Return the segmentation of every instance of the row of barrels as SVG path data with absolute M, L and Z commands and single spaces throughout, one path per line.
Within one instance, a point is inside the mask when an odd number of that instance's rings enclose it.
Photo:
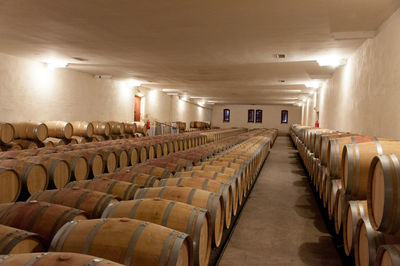
M 327 216 L 331 221 L 337 235 L 342 237 L 344 249 L 347 256 L 354 256 L 355 265 L 398 265 L 400 258 L 400 219 L 398 203 L 400 168 L 398 158 L 400 158 L 400 142 L 393 140 L 360 135 L 325 129 L 307 128 L 295 125 L 291 131 L 292 138 L 299 151 L 311 179 L 311 183 L 325 208 Z M 327 151 L 324 156 L 322 146 L 325 141 Z
M 197 128 L 202 130 L 206 129 L 210 129 L 211 128 L 211 124 L 209 122 L 195 121 L 191 121 L 190 124 L 190 128 Z
M 201 135 L 205 136 L 207 141 L 207 142 L 211 142 L 220 140 L 226 138 L 237 135 L 238 134 L 243 133 L 247 131 L 247 129 L 243 128 L 232 128 L 230 129 L 222 129 L 212 130 L 201 132 Z
M 26 197 L 36 192 L 48 188 L 62 188 L 71 180 L 84 180 L 103 173 L 112 173 L 117 169 L 165 156 L 170 153 L 189 149 L 196 147 L 205 143 L 205 138 L 197 134 L 174 134 L 163 136 L 151 137 L 147 137 L 136 139 L 128 139 L 73 145 L 69 145 L 45 148 L 16 151 L 11 151 L 0 153 L 0 181 L 1 185 L 0 202 L 11 202 L 16 200 L 20 197 Z
M 17 150 L 44 147 L 52 147 L 60 145 L 74 144 L 90 142 L 94 142 L 113 139 L 130 138 L 134 137 L 135 133 L 139 132 L 146 136 L 147 127 L 131 122 L 124 122 L 126 123 L 112 121 L 108 122 L 95 121 L 91 122 L 81 121 L 68 122 L 62 121 L 49 121 L 44 123 L 30 122 L 6 123 L 0 122 L 0 150 L 4 151 L 9 150 Z
M 197 154 L 188 149 L 185 159 L 175 153 L 153 161 L 160 165 L 165 164 L 167 168 L 143 164 L 114 173 L 98 176 L 92 180 L 82 180 L 71 183 L 65 188 L 38 192 L 25 202 L 0 204 L 0 236 L 4 232 L 3 243 L 14 253 L 51 251 L 52 252 L 2 256 L 0 260 L 7 265 L 15 265 L 16 262 L 56 260 L 65 261 L 71 265 L 76 261 L 108 262 L 103 259 L 75 254 L 80 253 L 104 258 L 127 265 L 208 265 L 212 247 L 216 247 L 221 244 L 217 240 L 224 227 L 230 227 L 224 210 L 235 210 L 228 196 L 232 190 L 232 184 L 239 184 L 234 188 L 243 196 L 249 183 L 253 182 L 270 148 L 270 135 L 262 136 L 261 132 L 254 132 L 255 137 L 246 137 L 224 141 L 231 148 L 223 148 L 223 143 L 216 143 L 212 159 L 200 155 L 202 162 L 196 164 L 187 158 L 195 158 Z M 203 177 L 173 177 L 172 174 L 192 173 L 188 171 L 199 171 Z M 218 173 L 222 179 L 225 173 L 232 173 L 226 183 L 215 181 Z M 229 179 L 242 181 L 229 183 Z M 15 244 L 20 245 L 15 249 L 11 248 Z M 0 250 L 3 254 L 2 245 L 0 240 Z M 216 170 L 211 176 L 209 170 Z M 177 172 L 178 168 L 186 172 Z M 18 241 L 12 240 L 17 237 Z

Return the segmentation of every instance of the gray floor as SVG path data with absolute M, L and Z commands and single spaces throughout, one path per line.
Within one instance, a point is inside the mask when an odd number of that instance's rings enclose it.
M 310 265 L 314 266 L 341 265 L 341 261 L 332 241 L 306 179 L 305 173 L 299 161 L 296 151 L 290 141 L 289 137 L 281 136 L 277 140 L 264 166 L 249 198 L 243 210 L 230 240 L 220 261 L 219 266 L 232 265 Z

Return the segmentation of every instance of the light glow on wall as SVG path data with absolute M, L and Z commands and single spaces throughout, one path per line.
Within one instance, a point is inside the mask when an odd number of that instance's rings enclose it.
M 53 87 L 54 83 L 54 73 L 45 64 L 41 63 L 31 64 L 29 71 L 28 69 L 28 72 L 31 77 L 33 87 L 41 92 L 47 91 Z
M 46 58 L 48 59 L 44 59 L 43 61 L 48 69 L 53 70 L 57 68 L 64 68 L 68 66 L 68 62 L 65 61 L 60 59 L 54 58 Z
M 337 55 L 328 55 L 330 56 L 325 56 L 318 59 L 317 58 L 317 63 L 321 66 L 327 66 L 335 68 L 339 66 L 344 65 L 346 64 L 346 60 L 341 57 Z

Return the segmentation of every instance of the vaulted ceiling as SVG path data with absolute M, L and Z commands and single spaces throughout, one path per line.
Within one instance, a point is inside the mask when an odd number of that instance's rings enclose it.
M 398 0 L 195 0 L 191 1 L 165 0 L 62 0 L 1 0 L 0 5 L 0 52 L 41 61 L 48 57 L 60 58 L 69 63 L 68 68 L 95 74 L 109 74 L 115 79 L 133 78 L 145 81 L 144 86 L 157 89 L 167 89 L 181 95 L 185 94 L 214 102 L 258 104 L 277 103 L 292 104 L 312 91 L 303 84 L 315 80 L 325 80 L 335 71 L 330 66 L 320 67 L 316 60 L 333 55 L 347 59 L 366 38 L 374 36 L 380 25 L 400 6 Z M 275 54 L 284 54 L 286 58 L 276 59 Z

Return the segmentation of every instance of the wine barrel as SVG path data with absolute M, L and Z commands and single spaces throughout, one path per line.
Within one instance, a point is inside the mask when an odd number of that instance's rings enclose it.
M 17 254 L 5 256 L 0 256 L 0 259 L 2 266 L 28 265 L 41 266 L 56 266 L 75 265 L 79 266 L 83 265 L 110 266 L 124 266 L 121 264 L 117 263 L 97 257 L 81 254 L 76 253 L 58 252 L 47 252 L 45 253 L 33 253 Z
M 342 189 L 341 189 L 337 191 L 334 208 L 334 220 L 335 230 L 336 234 L 339 234 L 342 227 L 345 206 L 347 199 L 347 195 L 346 195 L 344 190 Z
M 78 252 L 95 256 L 100 256 L 107 259 L 127 265 L 188 265 L 193 265 L 193 252 L 192 241 L 187 234 L 176 231 L 172 229 L 155 224 L 138 220 L 125 218 L 112 218 L 106 219 L 102 219 L 75 221 L 68 223 L 62 227 L 52 241 L 51 246 L 51 251 L 74 252 Z
M 171 171 L 163 168 L 149 165 L 145 165 L 141 164 L 132 167 L 128 167 L 119 169 L 118 171 L 122 172 L 139 173 L 144 173 L 149 175 L 156 176 L 162 178 L 169 178 L 173 176 L 171 173 Z
M 133 135 L 136 131 L 136 124 L 132 122 L 125 122 L 123 123 L 124 127 L 124 130 L 126 134 L 130 134 Z
M 147 135 L 147 128 L 146 124 L 136 124 L 136 132 L 138 133 L 142 133 L 143 135 Z
M 76 180 L 84 180 L 88 178 L 89 174 L 89 167 L 87 159 L 83 156 L 79 154 L 75 154 L 74 152 L 65 152 L 61 153 L 54 153 L 50 155 L 53 158 L 58 158 L 67 161 L 70 167 L 72 175 L 71 177 L 75 179 Z
M 73 145 L 78 144 L 78 141 L 76 139 L 72 138 L 70 139 L 66 139 L 65 142 L 67 144 Z
M 8 123 L 0 122 L 0 143 L 7 144 L 11 142 L 14 138 L 15 134 L 15 130 L 12 124 Z
M 376 140 L 373 142 L 369 142 L 357 144 L 348 144 L 344 146 L 342 158 L 343 180 L 343 185 L 346 191 L 346 193 L 350 195 L 351 199 L 359 199 L 363 200 L 367 198 L 367 189 L 369 168 L 373 158 L 377 155 L 386 154 L 396 152 L 400 152 L 400 142 L 394 141 L 382 141 Z
M 19 144 L 14 142 L 9 142 L 11 143 L 7 144 L 0 145 L 0 151 L 4 151 L 4 152 L 6 151 L 21 150 L 23 149 L 22 145 Z
M 62 159 L 57 158 L 53 158 L 50 156 L 43 155 L 39 156 L 31 156 L 23 158 L 24 161 L 31 163 L 39 164 L 43 165 L 46 169 L 49 177 L 49 187 L 54 188 L 62 188 L 70 181 L 71 175 L 71 169 L 67 161 Z
M 139 153 L 137 148 L 129 146 L 130 147 L 125 148 L 126 151 L 128 155 L 128 164 L 132 166 L 138 163 L 139 161 Z
M 26 122 L 20 122 L 18 123 L 14 123 L 13 125 L 15 129 L 15 138 L 20 139 L 27 139 L 32 140 L 41 141 L 45 140 L 48 136 L 48 129 L 46 125 L 42 123 Z
M 221 196 L 212 192 L 207 191 L 194 188 L 184 187 L 162 187 L 160 188 L 145 188 L 141 189 L 136 192 L 135 199 L 152 198 L 158 197 L 160 198 L 177 201 L 185 203 L 202 208 L 207 208 L 211 215 L 211 223 L 214 234 L 214 242 L 217 248 L 221 243 L 222 236 L 224 225 L 225 218 L 224 208 L 224 204 L 223 200 Z
M 118 163 L 117 155 L 112 151 L 99 148 L 100 149 L 95 149 L 102 157 L 103 159 L 103 163 L 105 167 L 104 172 L 112 173 L 117 169 Z
M 110 136 L 111 132 L 111 127 L 109 123 L 105 122 L 98 121 L 94 121 L 92 122 L 94 129 L 94 134 L 99 135 L 106 136 Z
M 63 139 L 59 139 L 50 137 L 48 138 L 47 138 L 41 143 L 43 143 L 45 147 L 53 147 L 62 145 L 66 145 L 66 143 Z
M 73 154 L 78 156 L 82 156 L 87 159 L 89 170 L 89 176 L 93 177 L 104 173 L 105 169 L 105 162 L 103 161 L 103 157 L 99 152 L 94 149 L 89 149 L 85 150 L 78 150 L 69 152 L 69 154 Z
M 342 170 L 342 157 L 343 149 L 346 144 L 354 144 L 374 141 L 378 138 L 367 136 L 349 136 L 351 137 L 346 137 L 333 139 L 329 141 L 327 153 L 327 164 L 328 170 L 333 177 L 341 178 Z
M 328 193 L 327 197 L 328 201 L 327 203 L 328 209 L 328 215 L 329 219 L 332 219 L 334 214 L 334 206 L 336 201 L 336 197 L 338 190 L 340 190 L 342 187 L 341 179 L 333 179 L 332 181 L 331 179 L 330 185 L 328 189 Z
M 364 219 L 368 217 L 367 201 L 348 201 L 345 208 L 344 212 L 343 221 L 343 233 L 344 249 L 347 256 L 349 256 L 353 250 L 355 240 L 355 236 L 357 224 L 359 220 Z
M 44 251 L 44 248 L 40 236 L 37 234 L 0 224 L 0 253 L 5 255 L 10 254 L 14 254 L 36 252 L 40 252 Z M 0 257 L 0 264 L 2 261 Z
M 377 256 L 375 265 L 378 266 L 391 266 L 400 265 L 400 244 L 396 244 L 392 245 L 384 245 L 380 246 L 377 252 Z
M 196 177 L 205 178 L 224 183 L 233 185 L 232 186 L 233 196 L 233 215 L 236 215 L 238 207 L 241 203 L 241 198 L 243 194 L 239 192 L 241 191 L 238 189 L 240 188 L 238 179 L 239 178 L 230 176 L 216 172 L 194 171 L 189 171 L 187 172 L 180 172 L 175 174 L 174 177 Z
M 377 253 L 379 246 L 389 244 L 395 244 L 400 243 L 400 238 L 387 234 L 382 233 L 374 230 L 371 225 L 368 218 L 364 218 L 358 221 L 356 232 L 355 235 L 354 251 L 355 265 L 365 266 L 376 265 Z
M 2 168 L 0 166 L 0 203 L 13 202 L 17 200 L 21 192 L 22 183 L 20 177 L 16 171 L 12 169 Z
M 47 188 L 49 181 L 49 179 L 46 168 L 42 164 L 32 163 L 20 160 L 15 160 L 9 159 L 11 160 L 0 160 L 0 169 L 2 168 L 11 169 L 15 170 L 18 174 L 20 178 L 22 184 L 21 189 L 21 193 L 25 194 L 29 194 L 31 195 L 37 191 L 41 191 Z M 10 185 L 15 185 L 14 181 L 13 183 L 6 185 L 11 189 Z
M 369 218 L 372 226 L 375 230 L 381 231 L 385 233 L 396 234 L 400 233 L 400 216 L 399 212 L 400 208 L 398 201 L 399 201 L 399 192 L 398 185 L 400 181 L 400 166 L 399 159 L 400 153 L 394 154 L 382 155 L 374 157 L 371 163 L 369 172 L 368 189 L 367 197 Z
M 194 178 L 189 177 L 185 178 L 175 178 L 163 179 L 158 183 L 157 187 L 170 186 L 183 186 L 188 187 L 197 188 L 218 194 L 222 195 L 224 201 L 225 211 L 225 226 L 229 229 L 231 224 L 232 210 L 233 210 L 232 201 L 233 196 L 232 193 L 232 189 L 231 185 L 219 182 L 204 178 Z
M 59 229 L 66 223 L 73 220 L 79 220 L 86 219 L 86 215 L 83 211 L 59 205 L 42 202 L 33 201 L 31 202 L 21 202 L 0 204 L 0 224 L 1 224 L 35 233 L 41 236 L 44 245 L 46 249 L 49 245 L 51 240 Z
M 92 190 L 102 192 L 116 196 L 119 200 L 129 200 L 133 199 L 136 191 L 140 186 L 132 183 L 115 180 L 104 178 L 98 178 L 91 180 L 85 180 L 75 181 L 70 183 L 65 187 L 69 188 L 78 187 Z
M 72 137 L 74 129 L 72 124 L 68 122 L 62 121 L 49 121 L 45 123 L 48 129 L 48 133 L 49 137 L 70 139 Z
M 26 139 L 15 139 L 9 144 L 15 145 L 19 145 L 23 148 L 21 149 L 36 149 L 42 147 L 44 147 L 44 144 L 40 142 Z
M 66 206 L 82 210 L 88 213 L 89 218 L 99 218 L 106 207 L 111 203 L 117 201 L 115 196 L 108 194 L 91 190 L 78 188 L 77 186 L 72 188 L 65 188 L 57 190 L 47 190 L 35 193 L 27 201 L 34 201 L 34 200 L 47 202 Z
M 206 209 L 199 208 L 188 204 L 157 198 L 152 199 L 143 199 L 119 202 L 110 204 L 104 212 L 101 218 L 123 218 L 123 217 L 145 221 L 157 224 L 182 232 L 189 234 L 193 240 L 193 245 L 195 265 L 208 265 L 211 252 L 212 235 L 211 224 L 211 219 L 210 215 Z
M 147 165 L 155 166 L 169 170 L 172 174 L 176 174 L 174 173 L 182 171 L 184 170 L 183 166 L 180 165 L 175 163 L 171 163 L 167 161 L 165 161 L 158 159 L 154 159 L 156 160 L 150 160 L 145 163 Z
M 84 144 L 88 142 L 87 138 L 80 136 L 72 136 L 71 139 L 76 140 L 77 143 L 80 144 Z
M 117 122 L 113 121 L 108 122 L 110 125 L 110 133 L 113 135 L 123 135 L 125 131 L 124 123 Z
M 150 187 L 157 186 L 161 178 L 142 173 L 122 172 L 116 172 L 114 173 L 106 174 L 97 176 L 94 178 L 108 178 L 121 181 L 128 182 L 139 185 L 140 186 L 146 187 Z
M 71 123 L 73 127 L 73 135 L 75 136 L 79 136 L 83 137 L 90 138 L 93 136 L 94 132 L 94 127 L 92 123 L 83 121 L 75 121 Z

